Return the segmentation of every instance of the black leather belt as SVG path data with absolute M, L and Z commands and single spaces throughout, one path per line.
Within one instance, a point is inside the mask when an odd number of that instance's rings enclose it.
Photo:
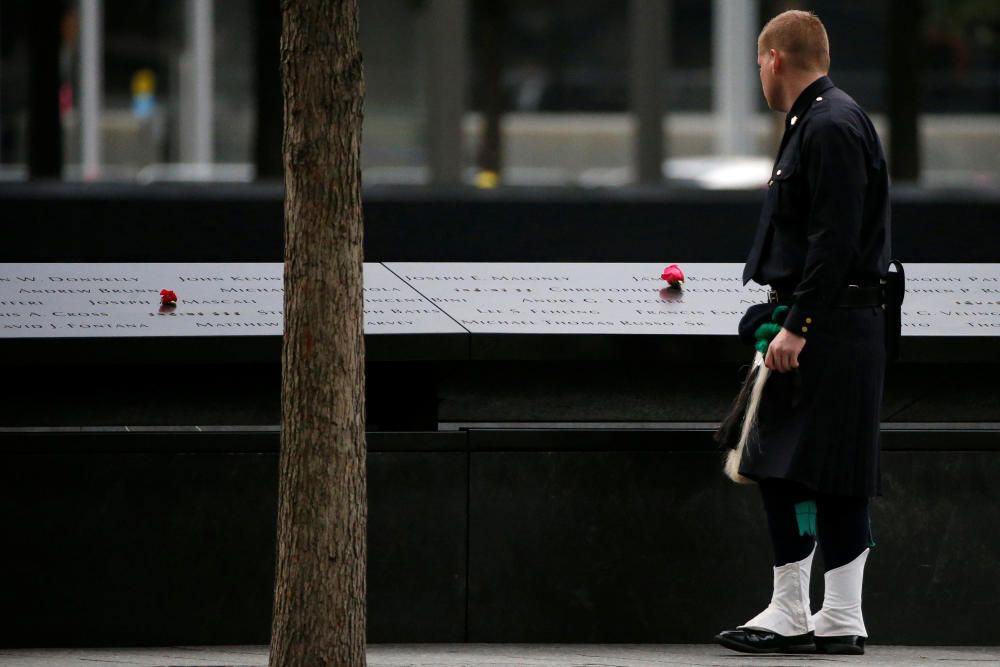
M 876 286 L 866 286 L 850 285 L 842 289 L 835 305 L 841 307 L 862 307 L 883 305 L 885 301 L 882 285 Z M 783 305 L 791 305 L 796 300 L 791 290 L 772 290 L 768 290 L 768 302 Z

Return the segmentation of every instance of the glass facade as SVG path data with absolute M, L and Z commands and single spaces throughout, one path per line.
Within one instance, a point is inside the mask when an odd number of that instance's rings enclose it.
M 26 3 L 20 2 L 0 3 L 0 180 L 21 179 L 25 174 L 23 166 L 26 159 L 27 141 L 24 112 L 28 105 L 28 83 L 27 60 L 28 37 L 26 27 L 28 22 Z
M 365 181 L 371 183 L 402 183 L 419 184 L 427 181 L 427 157 L 428 127 L 426 88 L 423 84 L 428 75 L 427 49 L 428 19 L 423 3 L 411 0 L 361 0 L 360 5 L 360 26 L 366 90 L 362 153 Z
M 466 19 L 459 35 L 466 58 L 452 67 L 434 65 L 434 0 L 359 0 L 366 83 L 363 165 L 366 184 L 418 184 L 431 182 L 431 77 L 452 81 L 464 92 L 461 119 L 461 182 L 472 185 L 620 185 L 632 182 L 634 119 L 630 109 L 630 3 L 601 0 L 466 0 Z M 85 24 L 80 0 L 52 3 L 59 30 L 59 105 L 63 134 L 63 178 L 150 182 L 162 180 L 253 180 L 259 95 L 280 95 L 279 89 L 257 91 L 255 45 L 261 0 L 89 0 L 101 7 L 99 26 Z M 920 44 L 920 138 L 924 185 L 996 187 L 1000 178 L 1000 4 L 991 0 L 924 0 Z M 726 165 L 726 158 L 717 154 L 718 117 L 713 112 L 713 5 L 705 0 L 669 0 L 662 64 L 663 130 L 667 156 L 665 173 L 682 175 L 694 159 Z M 830 33 L 833 63 L 830 76 L 871 112 L 886 141 L 888 34 L 892 25 L 889 0 L 868 2 L 748 0 L 758 21 L 743 28 L 754 37 L 765 19 L 792 4 L 817 11 Z M 30 65 L 29 0 L 4 0 L 0 5 L 0 179 L 17 180 L 27 177 Z M 86 134 L 81 102 L 82 36 L 96 29 L 100 46 L 99 171 L 89 174 L 82 166 Z M 753 117 L 747 126 L 754 137 L 754 155 L 739 157 L 767 166 L 773 153 L 775 126 L 754 81 Z M 747 53 L 749 71 L 756 77 L 754 53 Z

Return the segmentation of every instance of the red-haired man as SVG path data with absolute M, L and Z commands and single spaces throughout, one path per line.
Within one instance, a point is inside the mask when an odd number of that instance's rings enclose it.
M 886 355 L 886 317 L 880 283 L 889 270 L 890 237 L 887 165 L 878 136 L 865 111 L 827 77 L 830 61 L 827 32 L 815 14 L 790 10 L 771 19 L 757 38 L 762 90 L 770 108 L 786 113 L 784 132 L 743 279 L 770 286 L 770 303 L 789 307 L 780 332 L 770 341 L 763 364 L 771 371 L 759 404 L 758 428 L 744 446 L 738 472 L 759 484 L 774 552 L 773 593 L 768 608 L 742 625 L 715 636 L 722 645 L 744 652 L 788 652 L 863 653 L 867 632 L 861 612 L 862 577 L 872 541 L 868 498 L 880 495 L 879 430 Z M 822 607 L 812 615 L 809 598 L 810 571 L 817 540 L 825 563 L 825 593 Z

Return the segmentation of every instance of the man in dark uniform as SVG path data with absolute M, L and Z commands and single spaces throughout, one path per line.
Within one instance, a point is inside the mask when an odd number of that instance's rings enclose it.
M 867 633 L 861 612 L 862 573 L 871 545 L 869 498 L 880 494 L 879 427 L 885 364 L 885 312 L 880 285 L 889 268 L 890 248 L 888 179 L 886 161 L 876 132 L 866 113 L 827 76 L 830 58 L 826 31 L 815 14 L 793 10 L 776 16 L 763 28 L 757 43 L 762 89 L 770 109 L 786 112 L 783 137 L 742 279 L 770 286 L 769 303 L 788 307 L 780 332 L 770 341 L 763 364 L 771 371 L 760 400 L 757 425 L 739 460 L 739 474 L 759 484 L 774 552 L 774 588 L 770 606 L 746 623 L 715 636 L 722 645 L 745 652 L 790 652 L 863 653 Z M 824 603 L 814 616 L 809 605 L 809 578 L 817 537 L 826 568 Z

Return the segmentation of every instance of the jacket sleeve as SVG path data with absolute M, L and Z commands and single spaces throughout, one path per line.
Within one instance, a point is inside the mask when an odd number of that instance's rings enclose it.
M 802 278 L 793 291 L 795 300 L 783 324 L 784 328 L 802 337 L 823 326 L 826 314 L 835 304 L 851 266 L 857 256 L 867 184 L 866 153 L 862 139 L 850 126 L 834 122 L 827 118 L 808 137 L 804 137 L 803 164 L 809 190 L 809 208 L 806 220 L 808 241 Z

